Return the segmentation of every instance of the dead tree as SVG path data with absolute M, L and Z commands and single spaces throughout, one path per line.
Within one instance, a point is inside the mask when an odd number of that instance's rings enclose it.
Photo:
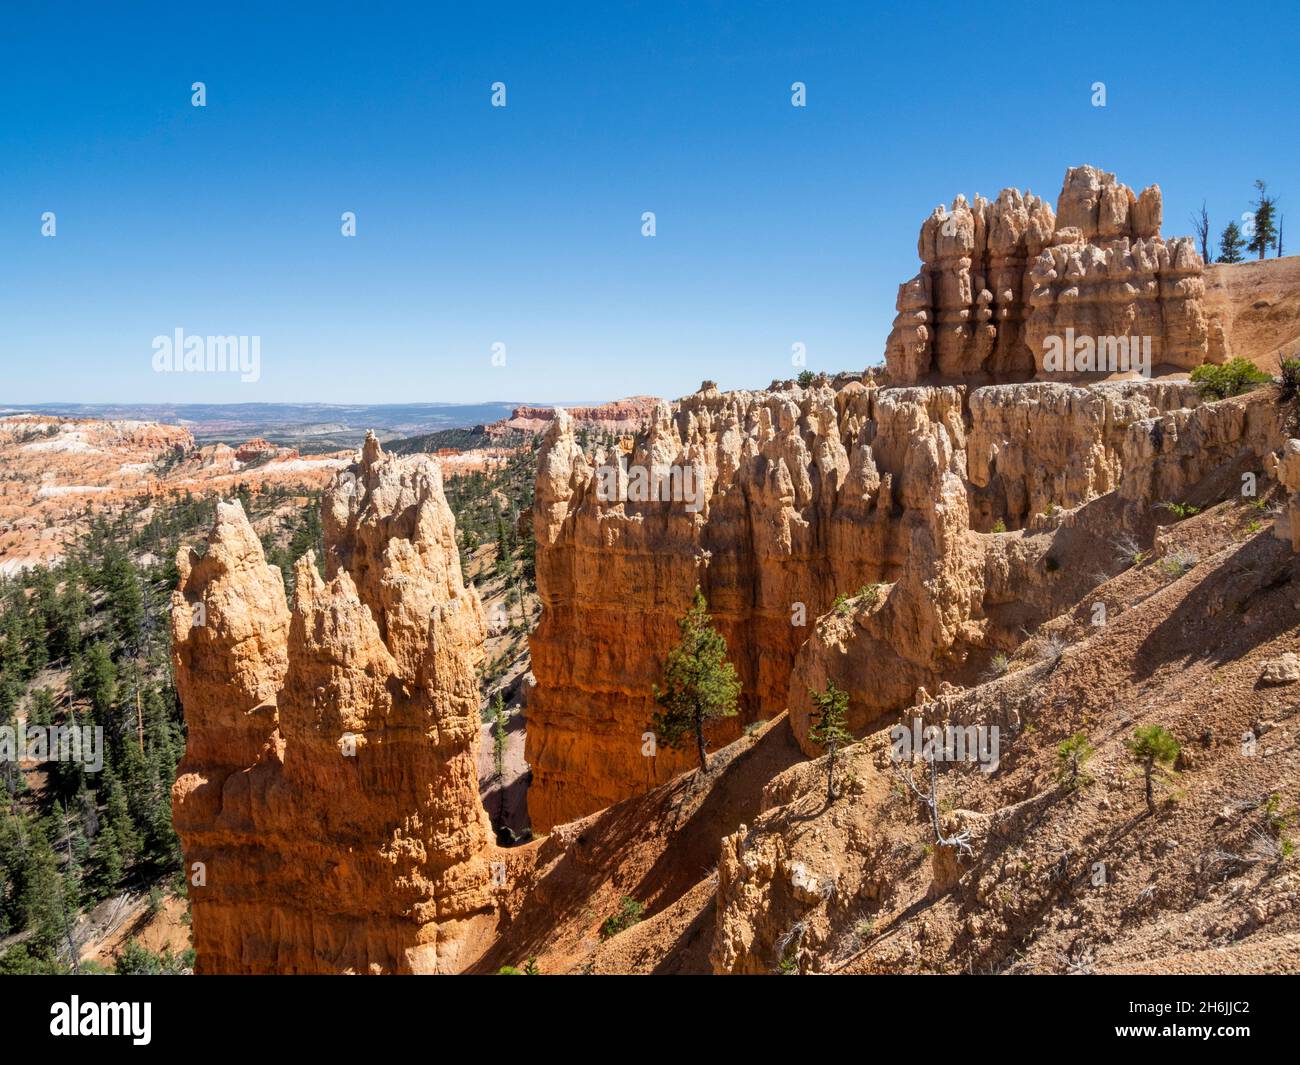
M 895 760 L 895 766 L 901 777 L 921 802 L 928 807 L 938 846 L 955 848 L 964 855 L 973 856 L 973 852 L 970 842 L 970 831 L 965 829 L 952 836 L 944 837 L 939 818 L 937 792 L 937 759 L 932 757 L 928 759 L 930 772 L 930 780 L 928 793 L 921 790 L 916 784 L 909 766 Z
M 1192 213 L 1191 222 L 1203 261 L 1208 265 L 1211 260 L 1209 249 L 1210 223 L 1205 201 L 1203 201 L 1202 207 L 1199 213 Z

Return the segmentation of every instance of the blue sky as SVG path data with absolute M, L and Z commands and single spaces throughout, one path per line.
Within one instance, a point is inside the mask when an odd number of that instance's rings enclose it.
M 898 284 L 916 272 L 916 229 L 935 203 L 1013 185 L 1056 197 L 1066 165 L 1093 162 L 1134 186 L 1163 185 L 1166 233 L 1189 233 L 1188 215 L 1206 199 L 1215 231 L 1248 207 L 1255 177 L 1269 179 L 1300 252 L 1297 25 L 1287 6 L 1178 3 L 1163 13 L 1145 5 L 905 5 L 887 12 L 866 4 L 675 4 L 310 5 L 191 5 L 8 3 L 0 50 L 0 403 L 572 400 L 689 393 L 706 376 L 729 389 L 791 376 L 791 344 L 804 343 L 812 370 L 860 369 L 881 359 Z M 187 333 L 261 336 L 261 380 L 153 372 L 151 339 L 181 327 Z M 340 236 L 341 212 L 356 211 L 358 236 Z M 791 107 L 791 82 L 807 83 L 807 107 Z M 489 106 L 494 81 L 506 83 L 508 107 Z M 641 212 L 656 212 L 657 236 L 641 237 Z M 192 82 L 207 84 L 207 107 L 190 106 Z M 1092 82 L 1106 82 L 1107 107 L 1091 107 Z M 44 211 L 57 213 L 57 237 L 40 236 Z M 491 365 L 493 343 L 506 344 L 506 366 Z

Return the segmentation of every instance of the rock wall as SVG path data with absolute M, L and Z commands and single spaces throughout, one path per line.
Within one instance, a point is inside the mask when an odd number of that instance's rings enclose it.
M 993 202 L 977 195 L 972 204 L 959 195 L 950 209 L 938 206 L 922 226 L 917 248 L 923 269 L 899 289 L 895 324 L 886 345 L 885 361 L 893 384 L 911 384 L 933 379 L 1043 377 L 1047 337 L 1065 335 L 1068 328 L 1080 337 L 1151 337 L 1152 368 L 1184 369 L 1224 358 L 1220 334 L 1211 335 L 1202 303 L 1204 266 L 1190 238 L 1161 238 L 1162 200 L 1158 185 L 1136 194 L 1113 175 L 1084 165 L 1067 170 L 1055 212 L 1043 199 L 1008 187 Z
M 971 494 L 972 526 L 987 533 L 1001 519 L 1009 530 L 1025 526 L 1033 516 L 1055 507 L 1070 507 L 1118 488 L 1127 429 L 1133 422 L 1170 411 L 1198 405 L 1196 387 L 1183 380 L 1110 382 L 1088 388 L 1052 383 L 984 387 L 973 390 L 969 395 L 970 431 L 967 443 L 967 470 Z
M 462 583 L 453 517 L 443 497 L 439 467 L 427 458 L 389 459 L 369 436 L 359 462 L 337 476 L 323 500 L 325 579 L 310 553 L 297 564 L 295 608 L 286 608 L 282 575 L 265 562 L 261 546 L 238 503 L 222 503 L 205 552 L 182 551 L 172 614 L 174 664 L 188 728 L 187 748 L 173 791 L 174 817 L 190 874 L 197 970 L 206 973 L 412 973 L 458 971 L 475 959 L 495 925 L 489 862 L 495 852 L 475 777 L 479 698 L 475 672 L 486 632 L 479 597 Z
M 1005 614 L 1008 633 L 1030 620 L 1012 608 L 1026 597 L 1017 581 L 1040 578 L 1044 547 L 987 537 L 998 521 L 1016 531 L 1048 511 L 1074 507 L 1116 487 L 1129 423 L 1198 402 L 1186 383 L 1134 381 L 1087 388 L 1051 383 L 1015 386 L 882 388 L 860 383 L 725 394 L 710 386 L 670 407 L 665 403 L 625 459 L 629 468 L 691 468 L 699 474 L 698 510 L 683 500 L 602 499 L 600 468 L 612 469 L 617 458 L 599 450 L 584 455 L 570 418 L 557 418 L 541 447 L 534 514 L 541 618 L 530 644 L 538 688 L 530 700 L 526 755 L 534 774 L 528 801 L 535 828 L 542 831 L 642 791 L 692 765 L 690 755 L 662 750 L 648 758 L 643 737 L 655 709 L 651 693 L 695 585 L 702 587 L 742 682 L 741 714 L 714 733 L 714 743 L 729 740 L 744 723 L 791 708 L 797 731 L 806 719 L 806 686 L 829 675 L 821 660 L 791 678 L 800 649 L 839 596 L 847 598 L 823 625 L 866 626 L 876 644 L 836 674 L 862 696 L 850 707 L 857 725 L 961 665 L 963 647 L 987 641 L 985 609 Z M 995 544 L 993 572 L 985 576 L 987 541 Z M 1074 585 L 1060 581 L 1051 602 Z
M 893 587 L 875 603 L 854 602 L 821 618 L 794 661 L 788 697 L 791 728 L 807 754 L 818 752 L 807 737 L 812 709 L 809 693 L 832 683 L 849 694 L 849 725 L 859 731 L 894 713 L 922 702 L 951 682 L 976 683 L 993 650 L 1010 651 L 1044 621 L 1064 611 L 1125 564 L 1116 540 L 1126 534 L 1149 540 L 1157 509 L 1165 502 L 1186 502 L 1202 507 L 1241 495 L 1243 474 L 1252 474 L 1260 494 L 1279 464 L 1274 453 L 1285 439 L 1274 390 L 1264 389 L 1233 399 L 1139 416 L 1142 406 L 1187 395 L 1155 381 L 1082 389 L 1065 386 L 1012 386 L 1034 414 L 1103 402 L 1104 416 L 1069 422 L 1072 432 L 1047 438 L 1041 433 L 1024 469 L 1041 468 L 1048 455 L 1096 456 L 1071 463 L 1074 470 L 1099 474 L 1092 478 L 1062 477 L 1053 514 L 1038 513 L 1021 532 L 983 535 L 963 525 L 968 491 L 959 478 L 932 479 L 928 492 L 937 501 L 926 539 L 920 541 Z M 972 394 L 972 410 L 982 405 L 985 389 Z M 1095 429 L 1090 443 L 1082 427 Z M 1043 387 L 1062 391 L 1044 397 Z
M 1279 480 L 1286 492 L 1286 498 L 1274 520 L 1274 536 L 1290 544 L 1293 551 L 1300 551 L 1300 439 L 1288 438 L 1278 459 L 1276 471 Z

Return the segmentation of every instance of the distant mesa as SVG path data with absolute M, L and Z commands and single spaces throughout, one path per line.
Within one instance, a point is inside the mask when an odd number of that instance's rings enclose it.
M 645 426 L 661 400 L 650 396 L 634 396 L 594 406 L 580 406 L 563 408 L 579 428 L 617 433 L 634 432 Z M 560 407 L 519 406 L 507 417 L 484 427 L 489 436 L 498 437 L 516 433 L 535 433 L 546 432 Z

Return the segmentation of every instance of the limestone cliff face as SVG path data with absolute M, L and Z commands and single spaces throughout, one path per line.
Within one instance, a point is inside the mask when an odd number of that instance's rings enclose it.
M 1137 531 L 1154 558 L 1111 564 L 1084 598 L 1069 599 L 1047 625 L 1065 648 L 1047 655 L 1036 637 L 1012 654 L 1004 670 L 963 687 L 943 685 L 880 723 L 929 723 L 999 730 L 997 766 L 941 765 L 935 818 L 903 785 L 885 728 L 837 753 L 839 794 L 828 800 L 826 758 L 788 766 L 765 785 L 759 811 L 723 840 L 717 868 L 712 964 L 717 973 L 844 973 L 1005 971 L 1064 972 L 1077 967 L 1071 947 L 1083 941 L 1099 971 L 1291 971 L 1297 967 L 1295 885 L 1278 864 L 1238 891 L 1206 892 L 1204 864 L 1170 857 L 1124 830 L 1142 818 L 1198 857 L 1259 830 L 1233 811 L 1294 784 L 1297 765 L 1286 737 L 1270 738 L 1262 756 L 1243 757 L 1238 737 L 1275 736 L 1273 715 L 1296 680 L 1295 494 L 1300 488 L 1300 440 L 1285 439 L 1275 389 L 1134 421 L 1125 430 L 1120 487 L 1082 506 L 1050 528 L 966 539 L 984 544 L 982 623 L 996 630 L 995 601 L 1052 596 L 1054 583 L 1107 562 L 1113 532 Z M 796 674 L 816 661 L 859 700 L 889 697 L 888 677 L 915 660 L 914 649 L 888 643 L 869 614 L 829 617 L 800 653 Z M 1178 794 L 1149 814 L 1127 745 L 1135 727 L 1165 727 L 1184 745 Z M 1081 731 L 1096 748 L 1086 785 L 1059 788 L 1059 742 Z M 1259 498 L 1277 498 L 1278 484 L 1292 494 L 1275 527 L 1285 546 L 1260 529 L 1263 511 L 1238 504 L 1242 471 L 1259 476 Z M 1051 574 L 1020 569 L 1016 551 L 1048 537 L 1061 569 Z M 1171 498 L 1205 507 L 1204 514 L 1141 529 L 1155 502 Z M 1098 851 L 1126 875 L 1108 881 L 1106 892 L 1080 891 Z M 966 853 L 943 844 L 943 836 L 965 833 Z M 877 614 L 892 611 L 902 580 Z M 849 671 L 874 654 L 874 666 Z M 1254 900 L 1243 918 L 1242 894 Z
M 338 476 L 323 500 L 326 579 L 322 579 L 310 554 L 297 564 L 295 608 L 288 613 L 279 571 L 267 564 L 239 503 L 222 504 L 205 553 L 181 552 L 181 584 L 173 599 L 173 658 L 190 737 L 173 792 L 174 815 L 190 871 L 200 862 L 204 883 L 190 887 L 199 972 L 454 972 L 474 959 L 494 924 L 490 878 L 491 834 L 477 791 L 478 693 L 474 671 L 486 632 L 478 595 L 463 583 L 438 464 L 424 458 L 388 459 L 370 437 L 359 462 Z
M 1133 422 L 1174 410 L 1198 405 L 1197 389 L 1187 381 L 1157 380 L 1106 383 L 1086 388 L 1053 383 L 984 387 L 971 391 L 969 398 L 971 428 L 967 444 L 968 477 L 972 490 L 972 527 L 988 532 L 1000 518 L 1010 530 L 1024 526 L 1034 516 L 1055 507 L 1072 507 L 1118 488 L 1123 465 L 1122 454 L 1128 429 Z
M 896 319 L 885 350 L 891 382 L 905 384 L 939 378 L 1043 376 L 1047 338 L 1072 329 L 1079 337 L 1151 337 L 1152 364 L 1184 369 L 1224 358 L 1221 333 L 1211 336 L 1202 304 L 1204 266 L 1190 238 L 1161 238 L 1162 201 L 1159 186 L 1150 186 L 1139 195 L 1107 173 L 1086 165 L 1067 170 L 1055 212 L 1042 198 L 1005 188 L 993 202 L 978 196 L 972 204 L 959 195 L 950 209 L 939 206 L 923 224 L 918 242 L 922 271 L 899 288 Z
M 1119 487 L 1120 497 L 1136 508 L 1146 503 L 1188 499 L 1189 490 L 1200 489 L 1203 499 L 1222 498 L 1241 494 L 1241 474 L 1251 473 L 1261 482 L 1265 474 L 1276 476 L 1276 452 L 1285 445 L 1284 414 L 1277 401 L 1276 389 L 1270 387 L 1218 402 L 1192 408 L 1176 409 L 1129 423 L 1122 446 L 1122 462 L 1127 471 Z
M 1292 551 L 1300 551 L 1300 440 L 1291 438 L 1286 441 L 1277 464 L 1277 477 L 1287 493 L 1285 504 L 1274 520 L 1274 536 L 1291 544 Z
M 878 603 L 854 601 L 820 619 L 794 661 L 788 697 L 791 727 L 807 754 L 818 750 L 807 738 L 812 708 L 809 692 L 832 682 L 849 694 L 849 723 L 858 730 L 926 699 L 952 680 L 971 683 L 994 650 L 1010 651 L 1043 622 L 1071 606 L 1124 562 L 1116 556 L 1116 538 L 1122 534 L 1150 536 L 1154 512 L 1165 501 L 1207 504 L 1240 495 L 1243 473 L 1264 480 L 1284 436 L 1272 388 L 1216 403 L 1162 410 L 1159 404 L 1193 397 L 1176 385 L 1134 381 L 1087 390 L 1057 385 L 1002 386 L 972 393 L 972 411 L 989 406 L 988 393 L 1010 388 L 1040 425 L 1020 439 L 1031 449 L 1014 493 L 1018 499 L 1044 477 L 1056 477 L 1051 513 L 1037 512 L 1019 533 L 981 534 L 964 525 L 966 488 L 958 477 L 931 479 L 929 493 L 936 505 L 898 580 Z M 1069 430 L 1050 433 L 1052 411 L 1087 410 L 1099 402 L 1101 411 L 1068 421 Z M 983 470 L 989 451 L 987 435 L 971 468 Z M 968 446 L 974 455 L 977 433 L 972 432 Z M 1008 403 L 1008 396 L 995 396 L 994 405 Z
M 695 585 L 703 589 L 743 685 L 741 715 L 714 734 L 722 742 L 745 722 L 790 709 L 797 736 L 807 729 L 807 689 L 834 677 L 853 695 L 851 722 L 860 728 L 885 706 L 909 705 L 918 690 L 961 668 L 970 650 L 1027 625 L 1025 581 L 1052 587 L 1038 609 L 1084 589 L 1071 579 L 1042 580 L 1044 543 L 988 535 L 999 520 L 1014 531 L 1116 488 L 1129 424 L 1198 402 L 1186 383 L 1134 381 L 1085 388 L 1052 383 L 1015 386 L 878 388 L 872 383 L 722 394 L 711 386 L 659 412 L 625 457 L 581 451 L 570 419 L 558 417 L 541 448 L 534 514 L 542 617 L 530 644 L 537 689 L 530 702 L 527 753 L 534 775 L 528 805 L 540 831 L 628 797 L 693 764 L 688 756 L 662 750 L 648 758 L 643 737 L 655 709 L 651 693 Z M 699 498 L 637 500 L 629 490 L 631 470 L 697 470 Z M 815 631 L 830 651 L 796 668 L 800 649 Z M 613 471 L 617 491 L 604 483 L 600 470 Z

